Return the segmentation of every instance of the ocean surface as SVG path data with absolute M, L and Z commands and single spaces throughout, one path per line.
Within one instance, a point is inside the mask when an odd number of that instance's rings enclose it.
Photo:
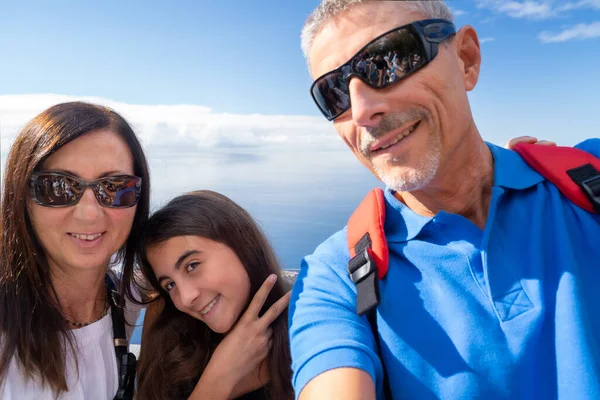
M 238 150 L 216 150 L 204 152 L 180 153 L 176 156 L 154 152 L 147 154 L 151 168 L 152 196 L 152 209 L 159 207 L 175 196 L 192 190 L 209 189 L 225 194 L 250 212 L 262 227 L 274 248 L 284 269 L 298 269 L 303 256 L 313 252 L 317 245 L 345 225 L 348 218 L 367 192 L 381 183 L 357 161 L 349 150 L 329 151 L 282 151 L 250 150 L 246 148 Z M 131 343 L 140 343 L 141 329 L 137 328 Z M 143 320 L 143 313 L 138 323 Z
M 225 194 L 250 212 L 262 227 L 272 244 L 284 268 L 298 268 L 302 257 L 312 252 L 319 243 L 344 226 L 349 216 L 367 192 L 380 183 L 354 157 L 350 151 L 304 152 L 250 152 L 246 148 L 242 151 L 214 151 L 202 153 L 178 154 L 176 158 L 170 155 L 149 154 L 152 188 L 152 209 L 159 207 L 175 196 L 192 190 L 209 189 Z
M 151 172 L 151 210 L 155 210 L 177 195 L 200 189 L 214 190 L 228 196 L 250 212 L 265 232 L 275 250 L 283 269 L 298 269 L 303 257 L 313 252 L 317 245 L 344 226 L 351 213 L 370 189 L 380 185 L 379 181 L 355 159 L 354 155 L 340 143 L 339 147 L 320 151 L 317 146 L 290 148 L 240 147 L 230 146 L 226 148 L 162 150 L 155 148 L 147 149 L 147 156 Z M 3 173 L 9 146 L 5 142 L 0 152 L 1 172 Z M 141 330 L 137 328 L 132 343 L 139 343 Z M 137 322 L 141 324 L 144 313 Z

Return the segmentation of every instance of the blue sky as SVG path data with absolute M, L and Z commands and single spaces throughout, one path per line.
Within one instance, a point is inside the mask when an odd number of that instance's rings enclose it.
M 6 94 L 37 93 L 56 93 L 74 95 L 92 95 L 135 104 L 194 104 L 205 105 L 222 112 L 274 114 L 303 114 L 315 113 L 308 97 L 309 79 L 299 47 L 299 32 L 304 20 L 317 1 L 234 0 L 222 1 L 147 1 L 135 0 L 81 1 L 77 0 L 37 1 L 1 1 L 0 10 L 0 49 L 3 56 L 0 65 L 0 92 Z
M 0 1 L 0 165 L 4 165 L 8 149 L 21 127 L 43 109 L 60 102 L 82 99 L 112 106 L 132 123 L 148 153 L 152 176 L 153 204 L 157 206 L 178 193 L 201 188 L 221 191 L 249 209 L 265 228 L 286 266 L 297 266 L 301 256 L 310 253 L 318 243 L 345 224 L 346 219 L 366 191 L 379 183 L 357 162 L 313 104 L 308 93 L 310 80 L 300 48 L 299 36 L 302 24 L 319 0 L 230 0 L 226 1 L 190 0 L 163 1 L 121 0 L 87 1 L 74 0 Z M 478 87 L 469 95 L 476 122 L 485 140 L 503 145 L 511 137 L 529 134 L 571 145 L 589 137 L 599 137 L 600 117 L 600 0 L 452 0 L 448 3 L 455 12 L 457 25 L 473 24 L 482 40 L 483 63 Z
M 319 116 L 308 95 L 309 78 L 299 46 L 299 33 L 306 16 L 318 4 L 317 0 L 285 1 L 278 0 L 176 1 L 106 0 L 99 3 L 75 0 L 37 1 L 21 0 L 0 2 L 0 94 L 53 93 L 80 96 L 94 96 L 131 104 L 192 104 L 206 106 L 217 112 L 243 114 L 274 114 Z M 480 84 L 473 94 L 474 107 L 483 117 L 525 122 L 542 130 L 556 127 L 557 121 L 546 122 L 549 116 L 565 115 L 569 118 L 584 119 L 586 123 L 598 122 L 597 116 L 584 116 L 595 111 L 594 104 L 598 104 L 600 52 L 600 0 L 535 0 L 523 1 L 501 0 L 452 0 L 447 3 L 457 12 L 457 25 L 473 24 L 485 41 L 482 45 L 484 59 Z M 552 36 L 571 29 L 582 23 L 572 40 L 544 44 L 539 35 L 546 30 Z M 578 128 L 594 128 L 579 121 Z M 509 128 L 511 123 L 501 122 L 501 126 Z

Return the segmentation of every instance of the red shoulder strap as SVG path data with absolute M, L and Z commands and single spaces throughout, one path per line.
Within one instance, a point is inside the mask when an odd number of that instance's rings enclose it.
M 387 272 L 389 259 L 387 242 L 384 231 L 385 213 L 385 203 L 383 190 L 379 188 L 371 190 L 349 219 L 347 231 L 348 243 L 351 259 L 356 255 L 356 247 L 366 234 L 368 233 L 371 243 L 371 255 L 376 263 L 379 279 L 383 279 Z
M 522 143 L 515 146 L 515 151 L 534 169 L 559 188 L 560 191 L 572 202 L 582 208 L 593 213 L 595 212 L 594 206 L 581 188 L 567 172 L 573 170 L 590 163 L 597 171 L 600 171 L 600 160 L 592 155 L 586 152 L 576 148 L 557 146 L 548 146 Z

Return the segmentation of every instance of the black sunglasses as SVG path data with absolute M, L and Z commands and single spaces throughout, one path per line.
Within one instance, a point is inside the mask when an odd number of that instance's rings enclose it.
M 31 197 L 37 204 L 48 207 L 63 207 L 75 205 L 81 198 L 86 188 L 91 187 L 98 202 L 102 206 L 112 208 L 128 208 L 137 204 L 140 198 L 142 178 L 128 175 L 120 175 L 103 177 L 92 181 L 87 181 L 65 173 L 45 171 L 40 171 L 33 174 L 30 180 L 30 189 Z
M 351 77 L 357 77 L 368 85 L 374 88 L 383 88 L 398 82 L 428 64 L 438 54 L 438 46 L 442 41 L 455 34 L 455 26 L 451 21 L 440 19 L 427 19 L 402 26 L 389 31 L 374 39 L 365 46 L 348 61 L 339 67 L 317 78 L 311 86 L 310 92 L 315 102 L 326 118 L 330 121 L 335 119 L 347 110 L 351 108 L 348 84 Z

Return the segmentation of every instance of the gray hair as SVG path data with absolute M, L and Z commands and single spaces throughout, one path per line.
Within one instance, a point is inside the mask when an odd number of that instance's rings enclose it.
M 372 1 L 381 1 L 379 0 L 322 0 L 321 4 L 315 9 L 305 22 L 301 35 L 301 46 L 304 54 L 307 59 L 315 37 L 327 22 L 337 17 L 342 13 L 360 3 L 364 3 Z M 449 7 L 445 4 L 444 0 L 423 0 L 419 1 L 399 0 L 394 0 L 408 12 L 417 12 L 421 14 L 426 18 L 440 18 L 453 21 L 454 17 Z

